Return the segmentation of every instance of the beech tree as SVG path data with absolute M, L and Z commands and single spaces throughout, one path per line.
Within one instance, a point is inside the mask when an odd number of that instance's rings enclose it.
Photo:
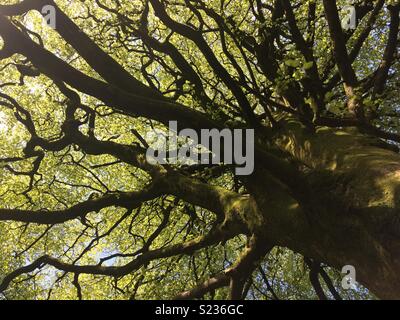
M 0 7 L 0 166 L 0 242 L 0 290 L 3 299 L 94 299 L 215 298 L 290 299 L 327 299 L 400 298 L 400 254 L 399 57 L 399 1 L 381 0 L 335 1 L 241 0 L 96 0 L 92 1 L 44 0 L 2 0 Z M 150 163 L 145 152 L 151 143 L 149 133 L 156 129 L 166 132 L 170 121 L 176 121 L 181 129 L 254 129 L 254 172 L 247 176 L 235 175 L 235 166 L 223 162 L 216 164 Z M 356 284 L 347 291 L 342 287 L 343 266 L 354 266 Z

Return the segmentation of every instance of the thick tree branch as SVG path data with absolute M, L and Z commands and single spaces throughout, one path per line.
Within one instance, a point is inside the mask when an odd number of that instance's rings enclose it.
M 253 235 L 249 240 L 248 246 L 240 258 L 236 263 L 236 264 L 227 270 L 226 273 L 231 279 L 230 282 L 230 299 L 235 300 L 239 300 L 243 298 L 243 290 L 246 280 L 250 277 L 252 273 L 258 265 L 260 261 L 273 247 L 273 245 L 269 244 L 267 239 L 257 235 Z
M 217 230 L 205 236 L 199 237 L 193 240 L 178 244 L 145 252 L 130 262 L 122 266 L 81 265 L 75 265 L 63 262 L 55 258 L 46 255 L 39 258 L 29 265 L 22 267 L 5 276 L 0 284 L 0 292 L 4 292 L 15 278 L 24 274 L 32 272 L 36 269 L 43 268 L 46 264 L 62 271 L 77 274 L 87 274 L 111 276 L 117 278 L 130 274 L 151 261 L 158 259 L 167 258 L 172 256 L 185 254 L 186 255 L 190 254 L 200 249 L 217 243 L 226 239 L 227 234 Z
M 112 206 L 133 207 L 131 208 L 138 207 L 142 202 L 153 199 L 162 194 L 161 190 L 151 186 L 150 188 L 137 192 L 110 194 L 95 199 L 91 199 L 77 204 L 65 210 L 57 210 L 53 211 L 49 210 L 32 210 L 10 209 L 0 209 L 0 221 L 13 221 L 51 225 L 58 224 L 78 218 L 84 219 L 87 214 L 91 212 L 96 212 L 104 208 Z
M 194 129 L 211 128 L 221 127 L 201 113 L 171 102 L 163 101 L 129 93 L 116 87 L 90 77 L 75 69 L 62 60 L 38 45 L 19 31 L 7 18 L 0 14 L 0 33 L 13 50 L 22 54 L 27 57 L 44 73 L 55 81 L 63 81 L 80 91 L 95 97 L 107 104 L 134 116 L 141 116 L 156 120 L 168 125 L 169 120 L 177 120 L 182 124 Z
M 183 292 L 174 297 L 174 300 L 189 300 L 203 297 L 206 294 L 219 288 L 224 287 L 229 285 L 230 279 L 225 273 L 223 273 L 215 276 L 198 285 L 198 286 L 190 290 L 186 291 Z
M 112 84 L 124 90 L 136 95 L 147 96 L 164 100 L 164 98 L 156 91 L 149 88 L 144 85 L 130 74 L 118 63 L 110 56 L 106 53 L 77 26 L 56 4 L 53 0 L 27 0 L 15 5 L 4 5 L 0 6 L 0 14 L 9 15 L 20 15 L 31 10 L 38 10 L 41 14 L 41 9 L 46 5 L 50 5 L 55 8 L 56 20 L 56 30 L 88 63 L 100 76 L 110 84 Z
M 214 71 L 232 92 L 236 98 L 240 106 L 243 110 L 245 118 L 248 120 L 251 126 L 258 126 L 255 116 L 247 99 L 242 90 L 231 76 L 218 60 L 212 50 L 199 32 L 188 26 L 175 21 L 168 15 L 162 3 L 157 0 L 150 0 L 150 1 L 157 16 L 172 30 L 193 41 L 198 47 L 203 54 Z
M 373 96 L 377 95 L 382 94 L 388 77 L 388 74 L 395 56 L 396 52 L 398 49 L 398 40 L 400 19 L 399 15 L 400 11 L 400 4 L 393 6 L 388 6 L 391 18 L 388 38 L 382 61 L 376 73 L 374 81 Z
M 344 82 L 344 86 L 346 94 L 349 100 L 348 103 L 348 110 L 358 118 L 362 120 L 364 119 L 364 112 L 357 91 L 358 81 L 347 52 L 346 43 L 341 27 L 336 1 L 330 0 L 324 0 L 323 2 L 327 21 L 333 46 L 334 56 L 341 76 Z

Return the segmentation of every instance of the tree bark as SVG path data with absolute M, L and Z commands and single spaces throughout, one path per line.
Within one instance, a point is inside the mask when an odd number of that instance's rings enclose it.
M 311 188 L 313 197 L 312 208 L 306 210 L 298 205 L 297 201 L 286 192 L 285 188 L 273 179 L 260 167 L 248 185 L 266 221 L 264 231 L 273 242 L 320 261 L 323 261 L 340 270 L 344 265 L 353 265 L 356 270 L 356 280 L 364 285 L 380 298 L 389 299 L 400 299 L 400 293 L 400 226 L 399 204 L 400 180 L 400 155 L 392 151 L 390 146 L 379 140 L 363 134 L 354 129 L 340 130 L 322 127 L 312 132 L 294 120 L 287 120 L 277 139 L 279 147 L 288 152 L 303 164 L 306 179 Z

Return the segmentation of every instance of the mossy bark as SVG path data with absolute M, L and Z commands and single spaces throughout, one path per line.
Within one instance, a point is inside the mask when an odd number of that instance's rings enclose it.
M 302 170 L 311 190 L 312 202 L 309 208 L 299 204 L 285 187 L 271 177 L 266 170 L 259 169 L 247 184 L 265 218 L 265 232 L 272 241 L 282 246 L 286 246 L 304 255 L 332 265 L 340 270 L 345 265 L 353 265 L 356 269 L 356 280 L 363 284 L 380 298 L 400 298 L 400 213 L 399 209 L 400 199 L 400 155 L 392 150 L 391 146 L 361 133 L 355 129 L 338 130 L 329 128 L 320 128 L 313 132 L 303 127 L 296 121 L 287 120 L 284 131 L 279 133 L 276 139 L 278 148 L 288 152 L 302 164 Z

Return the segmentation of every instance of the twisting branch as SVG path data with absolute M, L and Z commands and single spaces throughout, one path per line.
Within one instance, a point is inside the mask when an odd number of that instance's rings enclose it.
M 358 84 L 358 80 L 354 70 L 351 64 L 351 61 L 348 55 L 345 39 L 341 27 L 336 1 L 324 0 L 323 3 L 333 46 L 334 55 L 339 72 L 344 82 L 345 91 L 348 98 L 348 108 L 351 113 L 355 115 L 358 119 L 363 120 L 364 118 L 364 111 L 359 96 L 356 91 Z
M 156 188 L 153 186 L 138 192 L 133 192 L 125 193 L 121 192 L 114 194 L 105 195 L 95 199 L 90 199 L 84 202 L 79 203 L 67 209 L 54 211 L 48 210 L 32 210 L 10 209 L 0 209 L 0 221 L 15 221 L 31 223 L 52 225 L 66 222 L 78 218 L 84 218 L 89 212 L 96 212 L 106 207 L 112 206 L 131 207 L 137 207 L 143 202 L 157 197 L 161 194 L 161 190 Z
M 174 20 L 169 16 L 161 2 L 157 0 L 149 0 L 156 14 L 163 22 L 168 27 L 172 30 L 193 41 L 203 54 L 214 71 L 232 92 L 236 98 L 240 106 L 243 110 L 244 116 L 252 126 L 258 126 L 255 116 L 248 100 L 240 87 L 218 60 L 214 53 L 200 33 L 194 29 L 188 26 Z
M 145 252 L 130 262 L 122 266 L 81 265 L 75 265 L 66 263 L 47 255 L 42 256 L 30 264 L 20 268 L 5 276 L 0 284 L 0 292 L 4 292 L 15 278 L 28 273 L 32 272 L 36 269 L 40 269 L 47 265 L 51 266 L 59 270 L 77 275 L 81 274 L 104 275 L 119 278 L 129 274 L 137 270 L 151 261 L 155 260 L 183 254 L 187 255 L 205 247 L 215 244 L 221 241 L 225 241 L 234 236 L 228 232 L 217 229 L 213 232 L 209 233 L 208 235 L 199 237 L 193 240 L 178 244 Z
M 228 286 L 231 278 L 224 273 L 221 273 L 207 280 L 200 284 L 196 287 L 190 290 L 181 293 L 174 297 L 174 300 L 189 300 L 203 297 L 206 294 L 219 288 L 223 287 Z
M 269 244 L 267 239 L 254 235 L 249 239 L 248 246 L 240 258 L 233 267 L 229 268 L 226 273 L 230 278 L 230 299 L 235 300 L 239 300 L 243 298 L 243 289 L 247 279 L 258 265 L 260 261 L 273 247 L 273 245 Z
M 388 9 L 390 13 L 390 25 L 388 38 L 387 43 L 381 63 L 376 73 L 374 81 L 373 96 L 377 95 L 382 94 L 385 85 L 387 80 L 389 71 L 393 61 L 394 61 L 395 54 L 398 49 L 399 30 L 400 18 L 399 16 L 400 12 L 400 4 L 394 5 L 396 6 L 389 5 Z
M 218 128 L 221 126 L 210 119 L 203 114 L 194 110 L 172 102 L 151 98 L 141 95 L 137 95 L 95 79 L 90 77 L 75 69 L 68 64 L 45 49 L 41 47 L 20 32 L 7 18 L 0 14 L 0 33 L 8 44 L 6 45 L 11 45 L 14 52 L 18 52 L 29 58 L 38 69 L 49 77 L 57 82 L 62 81 L 82 92 L 98 98 L 108 105 L 114 107 L 134 116 L 142 116 L 159 121 L 167 125 L 170 120 L 177 120 L 181 123 L 196 130 L 204 128 Z

